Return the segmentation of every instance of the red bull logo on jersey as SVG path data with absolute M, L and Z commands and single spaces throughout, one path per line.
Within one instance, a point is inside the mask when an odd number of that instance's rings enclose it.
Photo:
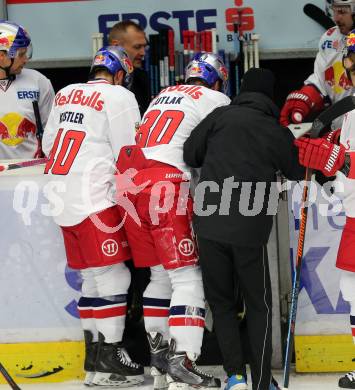
M 336 62 L 330 67 L 325 71 L 325 80 L 326 84 L 330 86 L 335 94 L 340 94 L 344 92 L 344 90 L 349 90 L 353 86 L 348 78 L 341 62 Z
M 0 142 L 8 146 L 16 146 L 21 143 L 25 141 L 25 139 L 32 135 L 35 136 L 36 132 L 36 125 L 28 119 L 17 113 L 8 113 L 0 118 Z
M 66 104 L 80 105 L 92 108 L 98 111 L 102 111 L 104 105 L 104 101 L 100 99 L 101 92 L 94 91 L 89 95 L 85 95 L 83 89 L 72 89 L 68 95 L 65 95 L 60 92 L 58 92 L 55 98 L 55 106 L 62 106 Z

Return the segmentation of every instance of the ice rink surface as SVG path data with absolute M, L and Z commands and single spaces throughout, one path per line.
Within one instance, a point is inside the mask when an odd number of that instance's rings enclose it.
M 337 384 L 339 377 L 343 375 L 342 373 L 320 374 L 296 374 L 292 373 L 290 379 L 289 390 L 334 390 L 339 389 Z M 40 384 L 19 384 L 20 388 L 26 390 L 82 390 L 87 389 L 110 389 L 107 387 L 92 387 L 92 388 L 84 386 L 81 382 L 73 381 L 71 382 Z M 214 374 L 221 378 L 222 382 L 222 390 L 225 377 L 220 367 L 209 367 L 201 366 L 204 370 Z M 153 381 L 149 375 L 145 375 L 145 383 L 138 387 L 130 388 L 133 390 L 152 390 Z M 282 384 L 282 371 L 274 371 L 274 377 Z M 7 385 L 0 385 L 0 390 L 12 389 Z M 251 390 L 251 384 L 249 384 L 249 389 Z M 147 370 L 145 374 L 149 374 Z

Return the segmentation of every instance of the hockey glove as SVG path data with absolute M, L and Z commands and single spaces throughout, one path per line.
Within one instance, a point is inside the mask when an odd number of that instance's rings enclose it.
M 281 111 L 280 118 L 280 124 L 287 127 L 291 123 L 300 123 L 313 111 L 317 111 L 322 109 L 324 104 L 323 96 L 320 93 L 314 86 L 310 85 L 304 85 L 300 90 L 294 91 L 289 94 L 283 107 Z
M 345 158 L 345 149 L 343 145 L 339 145 L 333 144 L 322 138 L 313 139 L 302 137 L 294 141 L 299 150 L 299 163 L 304 166 L 321 171 L 326 177 L 332 176 L 344 166 Z
M 322 136 L 322 138 L 333 144 L 335 144 L 339 145 L 340 136 L 341 132 L 341 129 L 336 129 L 338 130 L 332 130 L 326 133 Z

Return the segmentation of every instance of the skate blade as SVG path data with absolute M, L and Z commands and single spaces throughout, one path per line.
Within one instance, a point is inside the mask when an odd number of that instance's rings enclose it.
M 151 374 L 153 378 L 154 381 L 153 388 L 157 390 L 161 389 L 165 389 L 169 386 L 168 385 L 166 374 L 164 374 L 155 367 L 151 367 Z
M 86 372 L 85 378 L 84 381 L 84 385 L 90 387 L 90 386 L 94 386 L 93 381 L 94 378 L 96 373 L 94 372 Z
M 168 386 L 168 390 L 197 390 L 195 389 L 201 390 L 205 390 L 220 389 L 221 385 L 220 381 L 217 380 L 215 384 L 208 385 L 208 386 L 200 384 L 195 384 L 193 385 L 181 382 L 177 382 L 168 375 L 167 376 Z
M 117 374 L 96 372 L 92 383 L 97 386 L 118 387 L 129 387 L 134 386 L 140 384 L 144 382 L 144 375 L 128 376 L 121 376 Z M 113 379 L 116 375 L 117 379 Z

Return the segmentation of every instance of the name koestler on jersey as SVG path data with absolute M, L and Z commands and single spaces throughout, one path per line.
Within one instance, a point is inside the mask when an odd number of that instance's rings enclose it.
M 40 114 L 43 126 L 46 124 L 52 105 L 54 97 L 54 92 L 50 81 L 40 73 L 35 70 L 29 69 L 23 69 L 21 73 L 13 80 L 5 79 L 0 81 L 0 159 L 31 158 L 35 157 L 38 147 L 38 142 L 36 136 L 37 127 L 32 102 L 36 99 L 39 103 Z
M 84 84 L 75 84 L 67 86 L 58 92 L 44 132 L 43 143 L 43 151 L 47 154 L 53 149 L 45 172 L 52 176 L 51 181 L 63 183 L 64 188 L 57 193 L 64 205 L 64 210 L 58 215 L 54 217 L 55 222 L 61 226 L 72 226 L 79 223 L 92 214 L 115 205 L 114 195 L 115 187 L 114 179 L 116 159 L 122 146 L 134 143 L 135 131 L 135 126 L 140 120 L 138 105 L 133 94 L 122 86 L 109 84 L 106 80 L 91 80 Z M 52 160 L 56 161 L 51 165 Z

